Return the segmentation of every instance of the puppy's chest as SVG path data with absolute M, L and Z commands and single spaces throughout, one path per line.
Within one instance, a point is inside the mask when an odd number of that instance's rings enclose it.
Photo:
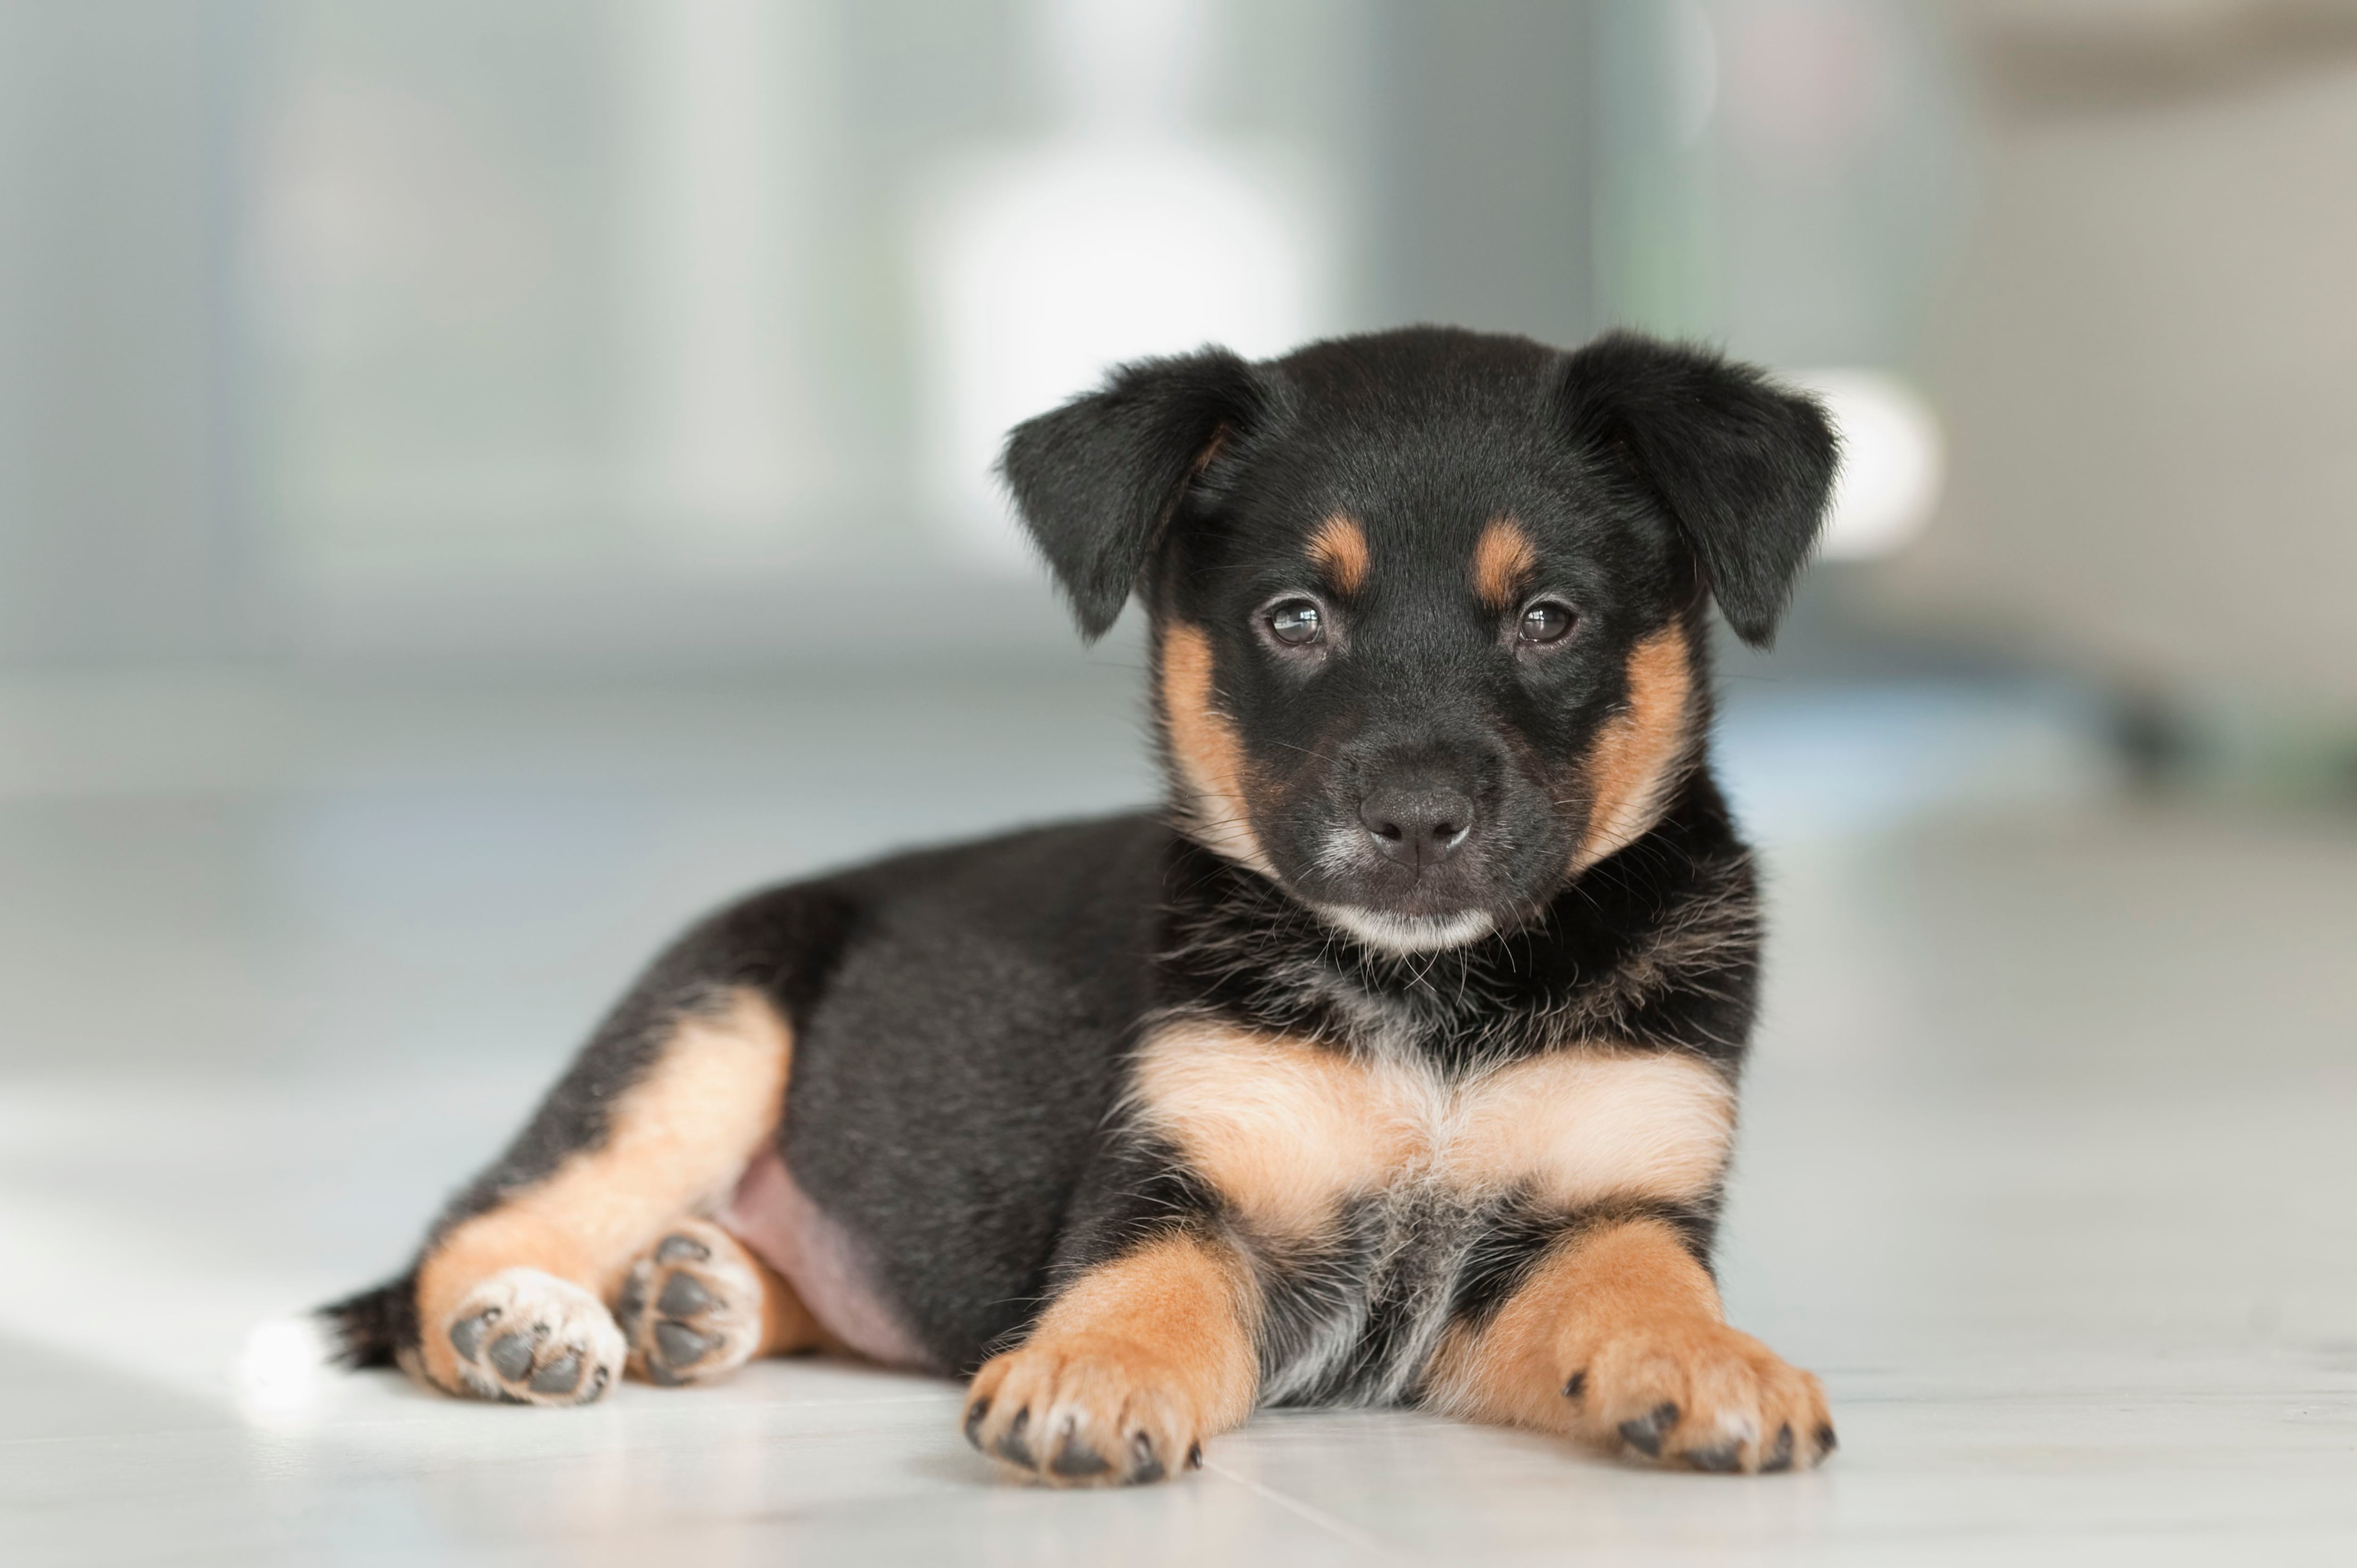
M 1500 1065 L 1452 1069 L 1408 1051 L 1344 1051 L 1286 1036 L 1192 1020 L 1164 1028 L 1139 1052 L 1130 1094 L 1139 1122 L 1169 1143 L 1248 1229 L 1275 1243 L 1313 1243 L 1348 1211 L 1461 1212 L 1503 1197 L 1567 1212 L 1613 1198 L 1692 1199 L 1714 1187 L 1724 1166 L 1734 1118 L 1732 1091 L 1715 1067 L 1682 1053 L 1572 1046 Z

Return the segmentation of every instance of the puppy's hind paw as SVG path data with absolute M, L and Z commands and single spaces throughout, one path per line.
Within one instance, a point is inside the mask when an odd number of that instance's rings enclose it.
M 629 1369 L 660 1386 L 715 1380 L 736 1370 L 755 1355 L 763 1335 L 763 1285 L 759 1273 L 737 1241 L 719 1226 L 692 1218 L 675 1223 L 633 1264 L 617 1299 L 616 1315 L 629 1347 Z
M 624 1366 L 625 1343 L 612 1317 L 591 1292 L 537 1269 L 517 1266 L 496 1273 L 474 1285 L 438 1330 L 454 1354 L 459 1391 L 512 1402 L 546 1406 L 587 1403 L 600 1398 Z

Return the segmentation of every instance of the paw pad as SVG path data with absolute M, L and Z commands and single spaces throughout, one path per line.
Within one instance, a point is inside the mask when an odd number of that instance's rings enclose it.
M 630 1272 L 617 1301 L 617 1316 L 630 1348 L 630 1369 L 658 1385 L 676 1385 L 710 1380 L 733 1370 L 751 1357 L 760 1339 L 762 1286 L 736 1240 L 705 1220 L 684 1220 L 658 1240 Z
M 578 1286 L 533 1268 L 505 1269 L 478 1283 L 456 1310 L 446 1332 L 463 1391 L 508 1402 L 544 1405 L 585 1403 L 601 1397 L 621 1365 L 623 1347 L 611 1317 L 591 1294 Z

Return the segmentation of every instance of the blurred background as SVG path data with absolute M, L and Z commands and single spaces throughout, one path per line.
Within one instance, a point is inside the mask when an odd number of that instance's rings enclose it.
M 1573 343 L 1616 324 L 1710 340 L 1825 393 L 1850 440 L 1836 527 L 1773 655 L 1728 650 L 1721 753 L 1779 903 L 1764 1094 L 1823 1069 L 1889 1085 L 1879 1116 L 2158 1083 L 2195 1100 L 2271 1073 L 2346 1107 L 2357 811 L 2357 5 L 2342 0 L 0 0 L 0 1182 L 17 1238 L 136 1234 L 195 1302 L 344 1284 L 396 1259 L 436 1195 L 486 1153 L 639 962 L 691 913 L 741 887 L 906 843 L 1149 800 L 1134 622 L 1083 651 L 987 478 L 999 434 L 1132 355 L 1440 320 Z M 28 1240 L 0 1298 L 0 1332 L 177 1377 L 188 1357 L 45 1309 Z M 1896 1197 L 1845 1232 L 1903 1240 Z M 1734 1288 L 1772 1306 L 1779 1286 L 1737 1262 Z M 1786 1171 L 1760 1111 L 1760 1180 Z
M 1835 530 L 1775 656 L 1729 655 L 1728 767 L 1763 830 L 1878 821 L 1945 800 L 2078 798 L 2124 786 L 2309 804 L 2357 797 L 2357 621 L 2338 602 L 2357 572 L 2357 7 L 2333 0 L 8 0 L 0 5 L 0 786 L 24 929 L 0 947 L 0 982 L 63 999 L 34 1055 L 86 1053 L 73 909 L 117 934 L 164 920 L 162 962 L 210 996 L 241 969 L 168 923 L 204 911 L 202 944 L 269 914 L 299 935 L 431 910 L 461 963 L 507 964 L 546 935 L 545 897 L 586 920 L 619 877 L 675 878 L 614 897 L 609 956 L 636 951 L 694 903 L 764 875 L 909 839 L 1147 796 L 1135 735 L 1135 627 L 1081 652 L 987 474 L 1001 433 L 1129 356 L 1217 341 L 1266 354 L 1319 334 L 1433 319 L 1574 342 L 1614 324 L 1709 339 L 1828 395 L 1851 446 Z M 234 1010 L 184 1031 L 241 1058 L 336 1048 Z M 266 965 L 241 1006 L 284 1004 L 285 972 Z

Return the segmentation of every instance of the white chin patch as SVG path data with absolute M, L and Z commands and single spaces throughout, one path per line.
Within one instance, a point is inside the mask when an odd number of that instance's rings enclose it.
M 1317 914 L 1366 945 L 1389 953 L 1408 954 L 1436 951 L 1464 945 L 1490 934 L 1495 926 L 1491 915 L 1479 910 L 1443 916 L 1404 916 L 1338 906 L 1314 905 Z

